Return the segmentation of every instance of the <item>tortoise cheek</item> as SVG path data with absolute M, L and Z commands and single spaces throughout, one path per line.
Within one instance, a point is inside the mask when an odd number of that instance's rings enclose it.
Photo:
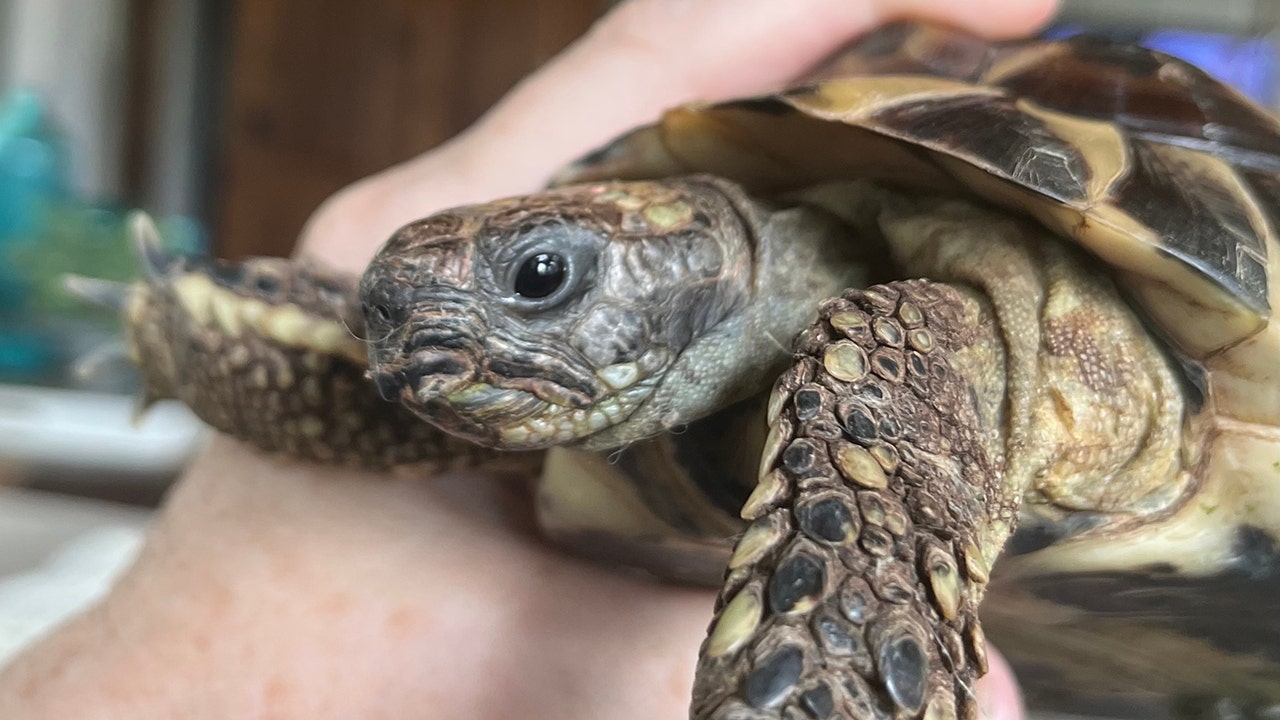
M 620 303 L 600 302 L 590 309 L 572 330 L 569 340 L 575 349 L 598 371 L 616 365 L 635 362 L 650 348 L 650 322 L 637 306 L 626 306 Z

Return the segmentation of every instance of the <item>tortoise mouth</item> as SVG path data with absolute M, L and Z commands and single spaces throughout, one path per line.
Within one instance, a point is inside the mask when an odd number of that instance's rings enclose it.
M 575 408 L 549 402 L 530 391 L 476 381 L 465 385 L 445 395 L 439 395 L 427 388 L 418 389 L 416 399 L 427 419 L 450 432 L 496 448 L 515 450 L 541 449 L 580 440 L 621 421 L 628 415 L 617 397 L 608 397 L 585 408 Z
M 383 340 L 372 355 L 369 375 L 386 400 L 400 402 L 427 421 L 449 433 L 489 447 L 512 450 L 528 450 L 575 443 L 625 420 L 652 390 L 657 378 L 648 378 L 635 362 L 591 372 L 584 360 L 577 362 L 567 346 L 501 330 L 479 332 L 480 324 L 461 334 L 455 324 L 446 334 L 438 327 L 406 327 Z

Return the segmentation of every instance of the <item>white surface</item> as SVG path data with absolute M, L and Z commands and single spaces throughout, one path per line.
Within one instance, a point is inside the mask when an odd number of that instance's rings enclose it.
M 0 490 L 0 667 L 24 647 L 103 595 L 120 572 L 131 562 L 142 542 L 148 513 L 122 506 L 28 491 Z
M 21 465 L 152 475 L 176 473 L 199 445 L 207 431 L 204 425 L 180 404 L 173 402 L 158 403 L 146 412 L 136 427 L 132 424 L 134 400 L 117 395 L 0 384 L 0 457 Z

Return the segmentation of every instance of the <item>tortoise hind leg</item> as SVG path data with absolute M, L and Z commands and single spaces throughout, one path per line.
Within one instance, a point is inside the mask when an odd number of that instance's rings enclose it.
M 751 523 L 737 545 L 698 666 L 692 716 L 698 718 L 845 717 L 870 718 L 975 716 L 972 685 L 986 670 L 984 639 L 976 613 L 990 565 L 1008 534 L 1018 503 L 999 483 L 999 432 L 981 432 L 996 409 L 977 405 L 1003 395 L 1003 350 L 984 303 L 968 292 L 924 281 L 909 281 L 849 293 L 824 305 L 819 322 L 800 337 L 797 363 L 779 380 L 769 414 L 772 428 L 761 469 L 761 482 L 742 512 Z M 993 371 L 976 375 L 954 372 L 948 358 L 984 358 Z

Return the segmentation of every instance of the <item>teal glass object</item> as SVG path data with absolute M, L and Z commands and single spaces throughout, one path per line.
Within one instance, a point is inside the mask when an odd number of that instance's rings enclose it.
M 0 360 L 0 379 L 24 379 L 41 377 L 57 360 L 48 332 L 30 317 L 30 278 L 10 261 L 14 253 L 38 245 L 49 207 L 67 199 L 69 192 L 68 155 L 64 138 L 50 119 L 44 103 L 36 93 L 17 89 L 0 97 L 0 259 Z
M 0 242 L 40 234 L 42 210 L 50 203 L 68 197 L 68 157 L 64 138 L 51 121 L 44 104 L 35 93 L 20 90 L 10 92 L 0 100 Z

